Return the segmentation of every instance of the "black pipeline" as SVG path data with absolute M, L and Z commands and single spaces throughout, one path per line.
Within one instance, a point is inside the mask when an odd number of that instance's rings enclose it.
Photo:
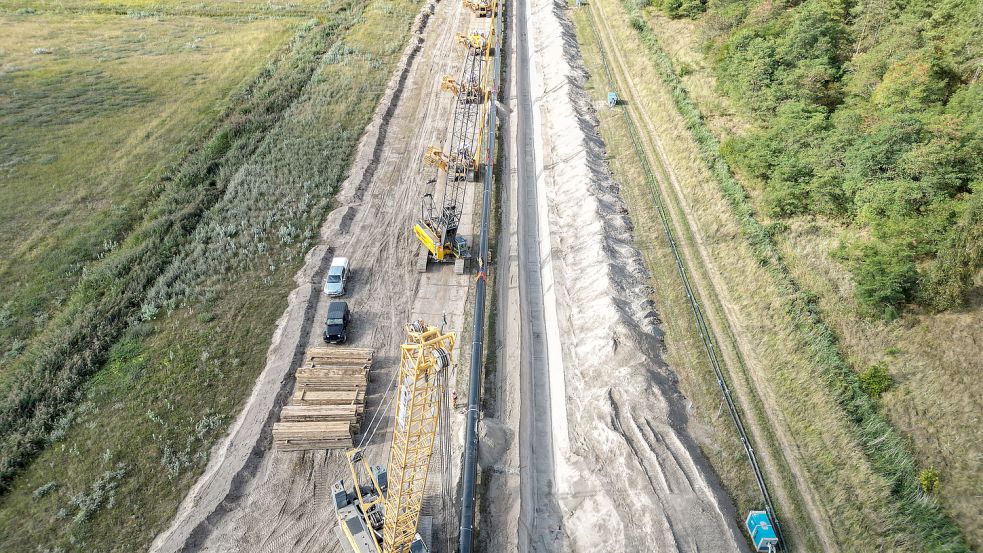
M 469 388 L 462 486 L 462 496 L 459 541 L 459 553 L 468 553 L 472 552 L 476 501 L 475 491 L 477 471 L 478 431 L 479 407 L 485 310 L 486 283 L 491 195 L 492 191 L 496 128 L 496 114 L 495 103 L 497 96 L 500 74 L 500 43 L 502 20 L 497 1 L 492 4 L 492 14 L 495 19 L 495 28 L 489 40 L 488 48 L 494 48 L 494 66 L 488 98 L 486 137 L 484 148 L 484 171 L 481 226 L 478 252 L 476 257 L 478 273 L 475 288 L 475 305 L 472 334 L 473 338 L 470 362 Z

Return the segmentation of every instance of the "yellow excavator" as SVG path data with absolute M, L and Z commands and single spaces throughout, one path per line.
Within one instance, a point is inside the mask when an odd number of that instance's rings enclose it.
M 445 370 L 450 366 L 456 338 L 454 333 L 446 333 L 420 320 L 405 326 L 406 340 L 400 347 L 401 359 L 397 382 L 393 432 L 388 467 L 372 466 L 365 460 L 364 449 L 356 448 L 346 453 L 353 484 L 347 489 L 343 479 L 332 485 L 332 496 L 339 523 L 337 531 L 339 540 L 349 553 L 429 553 L 430 549 L 418 529 L 430 463 L 440 421 Z

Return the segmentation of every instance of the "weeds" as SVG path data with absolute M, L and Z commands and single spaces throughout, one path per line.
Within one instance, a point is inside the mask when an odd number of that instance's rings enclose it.
M 32 495 L 33 499 L 37 500 L 42 498 L 46 496 L 50 493 L 57 487 L 57 482 L 52 481 L 35 489 Z
M 89 489 L 74 496 L 71 500 L 71 505 L 77 509 L 73 521 L 77 524 L 81 524 L 86 522 L 100 509 L 105 505 L 111 507 L 115 501 L 115 492 L 120 482 L 126 474 L 128 468 L 122 464 L 117 464 L 114 470 L 107 470 L 93 483 Z
M 883 363 L 869 366 L 859 377 L 861 389 L 869 396 L 873 399 L 879 399 L 882 394 L 889 389 L 892 383 L 891 377 Z

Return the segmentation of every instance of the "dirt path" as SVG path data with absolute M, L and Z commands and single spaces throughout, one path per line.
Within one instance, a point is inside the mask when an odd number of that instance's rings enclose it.
M 754 347 L 747 341 L 733 303 L 704 243 L 705 234 L 696 222 L 697 218 L 693 207 L 685 200 L 686 196 L 660 139 L 658 128 L 640 102 L 629 102 L 629 98 L 638 98 L 637 85 L 617 41 L 611 34 L 611 15 L 603 0 L 592 4 L 590 9 L 597 10 L 600 39 L 606 51 L 612 53 L 613 71 L 619 89 L 625 97 L 629 114 L 642 131 L 642 140 L 647 156 L 654 165 L 661 167 L 666 177 L 665 181 L 658 179 L 663 197 L 670 198 L 676 209 L 669 210 L 676 228 L 684 224 L 688 232 L 676 234 L 683 237 L 692 236 L 694 240 L 685 240 L 687 246 L 681 249 L 689 267 L 704 266 L 708 282 L 701 278 L 694 281 L 703 305 L 715 312 L 713 301 L 706 301 L 709 293 L 720 300 L 724 317 L 719 314 L 707 318 L 715 336 L 732 336 L 740 352 L 740 359 L 730 347 L 720 347 L 728 367 L 739 367 L 742 358 L 746 364 L 752 367 L 758 363 Z M 811 499 L 814 493 L 794 455 L 783 455 L 781 462 L 788 466 L 795 480 L 795 484 L 810 516 L 825 551 L 840 550 L 831 538 L 830 516 Z M 777 467 L 779 460 L 775 459 L 770 448 L 761 447 L 755 451 L 770 474 L 770 490 L 787 506 L 791 501 L 791 492 L 780 477 Z M 737 378 L 732 378 L 740 407 L 746 413 L 754 412 L 747 396 L 752 392 Z M 794 445 L 783 431 L 779 421 L 772 420 L 770 426 L 783 451 L 794 451 Z M 745 417 L 744 421 L 757 444 L 767 443 L 764 431 L 755 417 Z M 749 370 L 752 381 L 761 371 Z M 757 389 L 767 389 L 762 383 L 755 381 Z
M 500 389 L 505 391 L 504 419 L 514 419 L 516 388 L 520 385 L 518 454 L 520 510 L 491 516 L 488 532 L 518 539 L 495 551 L 636 551 L 640 546 L 653 551 L 743 551 L 747 549 L 735 523 L 736 514 L 692 439 L 686 433 L 687 414 L 672 373 L 660 358 L 660 335 L 654 309 L 642 285 L 646 280 L 638 253 L 633 249 L 624 207 L 603 163 L 603 153 L 586 93 L 573 31 L 562 12 L 566 3 L 549 0 L 518 0 L 516 7 L 515 96 L 509 166 L 515 182 L 503 221 L 509 240 L 508 264 L 499 267 L 500 303 L 507 306 L 507 319 L 520 328 L 505 331 L 498 355 L 518 364 L 506 369 Z M 515 485 L 513 474 L 494 475 L 506 486 L 498 493 L 506 498 Z M 515 459 L 515 451 L 508 451 L 505 460 Z
M 337 197 L 337 207 L 327 218 L 321 232 L 324 244 L 313 249 L 296 278 L 298 284 L 274 335 L 267 365 L 229 438 L 213 451 L 208 468 L 180 508 L 170 528 L 155 541 L 152 551 L 336 551 L 335 518 L 327 493 L 331 483 L 348 473 L 341 451 L 279 452 L 271 448 L 271 427 L 293 386 L 292 371 L 309 345 L 319 344 L 328 300 L 319 291 L 324 272 L 332 254 L 350 257 L 354 274 L 347 300 L 354 314 L 349 343 L 357 347 L 372 347 L 377 351 L 367 395 L 366 427 L 380 408 L 378 431 L 365 443 L 370 461 L 384 463 L 388 448 L 389 415 L 382 400 L 398 364 L 398 348 L 406 322 L 420 317 L 458 331 L 462 330 L 464 306 L 471 277 L 453 274 L 452 266 L 432 266 L 426 275 L 415 272 L 418 244 L 410 229 L 417 216 L 425 179 L 421 159 L 426 146 L 445 141 L 451 98 L 438 90 L 442 75 L 458 71 L 460 62 L 454 36 L 470 26 L 470 15 L 454 1 L 425 4 L 413 37 L 362 140 L 350 176 Z M 461 228 L 470 228 L 472 188 L 466 199 Z

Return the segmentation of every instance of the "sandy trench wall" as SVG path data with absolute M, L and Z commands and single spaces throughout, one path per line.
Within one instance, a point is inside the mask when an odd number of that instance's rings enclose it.
M 627 211 L 607 168 L 593 106 L 583 86 L 586 79 L 572 25 L 564 14 L 565 2 L 553 0 L 529 0 L 533 87 L 537 135 L 542 240 L 541 250 L 548 253 L 543 279 L 548 320 L 553 300 L 556 338 L 550 341 L 556 491 L 564 517 L 564 532 L 572 550 L 585 551 L 602 546 L 609 550 L 633 550 L 644 542 L 655 550 L 747 550 L 737 527 L 734 509 L 686 429 L 685 400 L 677 390 L 676 377 L 662 359 L 658 314 L 644 283 L 649 279 L 639 253 L 635 250 Z M 562 352 L 562 362 L 553 363 L 555 341 Z

